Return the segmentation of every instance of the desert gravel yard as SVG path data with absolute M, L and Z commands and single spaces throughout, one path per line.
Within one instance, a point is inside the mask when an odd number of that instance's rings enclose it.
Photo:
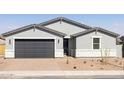
M 61 71 L 59 70 L 64 71 L 75 71 L 92 70 L 124 70 L 124 59 L 112 58 L 108 58 L 106 59 L 106 63 L 101 62 L 101 60 L 97 58 L 74 58 L 70 57 L 50 59 L 49 58 L 41 59 L 5 59 L 1 57 L 0 60 L 0 71 L 30 71 L 28 70 L 33 71 Z

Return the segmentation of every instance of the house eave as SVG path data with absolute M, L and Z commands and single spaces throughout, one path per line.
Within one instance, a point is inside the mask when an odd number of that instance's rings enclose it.
M 58 31 L 45 27 L 36 25 L 37 24 L 33 24 L 31 25 L 25 26 L 11 31 L 7 32 L 2 34 L 2 36 L 6 37 L 19 33 L 23 32 L 30 29 L 35 28 L 40 30 L 44 30 L 49 32 L 50 33 L 60 36 L 64 37 L 65 36 L 67 35 L 64 33 L 62 33 Z
M 44 22 L 43 22 L 37 25 L 44 26 L 45 26 L 56 22 L 61 21 L 74 25 L 78 27 L 84 28 L 87 29 L 91 29 L 92 27 L 86 25 L 75 21 L 64 17 L 59 17 L 55 18 L 51 20 Z
M 77 37 L 82 36 L 86 34 L 92 33 L 92 32 L 96 31 L 109 35 L 113 37 L 117 37 L 116 38 L 120 36 L 119 34 L 106 30 L 101 28 L 95 27 L 96 28 L 89 29 L 75 34 L 71 35 L 71 37 Z

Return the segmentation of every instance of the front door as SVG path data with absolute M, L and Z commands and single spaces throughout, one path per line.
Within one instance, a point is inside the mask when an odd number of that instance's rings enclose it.
M 69 39 L 64 39 L 64 44 L 63 42 L 64 46 L 64 55 L 68 55 L 69 53 L 68 54 L 69 48 L 68 47 Z

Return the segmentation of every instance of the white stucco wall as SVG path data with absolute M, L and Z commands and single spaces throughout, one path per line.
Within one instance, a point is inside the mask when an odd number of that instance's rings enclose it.
M 6 46 L 5 51 L 5 57 L 8 58 L 14 58 L 15 56 L 15 44 L 14 46 L 15 42 L 15 39 L 20 39 L 18 38 L 23 39 L 54 39 L 55 43 L 55 57 L 63 57 L 63 37 L 60 37 L 56 35 L 43 31 L 36 29 L 35 31 L 32 29 L 19 33 L 6 37 L 5 42 Z M 11 44 L 9 44 L 9 40 L 11 40 Z M 59 44 L 58 42 L 59 39 Z
M 116 38 L 99 32 L 98 31 L 96 35 L 95 32 L 93 32 L 82 36 L 77 37 L 76 40 L 76 45 L 75 56 L 78 57 L 97 57 L 106 56 L 106 51 L 107 53 L 107 57 L 115 57 L 119 56 L 117 54 L 117 50 L 116 45 L 117 47 L 116 42 Z M 92 42 L 93 37 L 99 37 L 101 42 L 100 45 L 100 49 L 93 49 L 93 40 Z
M 118 45 L 116 46 L 117 50 L 117 57 L 122 58 L 122 53 L 123 49 L 122 51 L 122 45 Z

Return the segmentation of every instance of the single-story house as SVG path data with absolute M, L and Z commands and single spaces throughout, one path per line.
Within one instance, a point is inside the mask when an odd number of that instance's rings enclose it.
M 117 39 L 119 36 L 119 34 L 106 30 L 102 28 L 96 27 L 94 28 L 78 22 L 71 20 L 67 18 L 61 17 L 59 17 L 54 19 L 38 24 L 33 24 L 16 29 L 12 31 L 7 32 L 2 34 L 5 38 L 6 49 L 5 50 L 5 57 L 8 58 L 49 58 L 64 57 L 64 55 L 76 57 L 100 57 L 104 56 L 109 57 L 122 57 L 122 52 L 121 50 L 122 46 L 117 44 Z

